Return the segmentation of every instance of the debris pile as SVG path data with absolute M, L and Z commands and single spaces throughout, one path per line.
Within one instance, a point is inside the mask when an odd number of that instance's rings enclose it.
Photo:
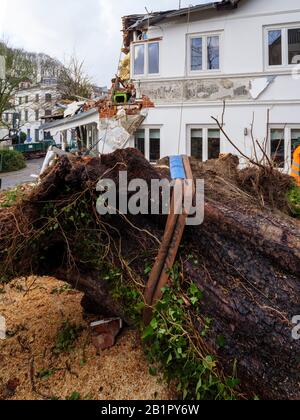
M 267 169 L 264 174 L 252 173 L 251 178 L 264 183 L 251 189 L 244 172 L 238 171 L 238 159 L 231 156 L 223 156 L 219 160 L 203 163 L 192 161 L 193 176 L 205 178 L 205 220 L 203 225 L 186 229 L 178 259 L 171 276 L 177 295 L 166 295 L 165 329 L 159 326 L 159 307 L 163 311 L 164 299 L 155 312 L 153 321 L 143 335 L 151 348 L 171 377 L 184 386 L 183 395 L 193 398 L 196 387 L 201 398 L 215 398 L 226 391 L 229 383 L 238 394 L 248 398 L 258 397 L 269 399 L 299 399 L 300 395 L 298 373 L 300 342 L 292 339 L 292 318 L 300 312 L 300 223 L 289 216 L 288 206 L 283 205 L 281 196 L 278 202 L 274 196 L 267 200 L 271 185 L 280 180 L 288 189 L 289 179 Z M 167 160 L 158 167 L 152 167 L 136 149 L 127 149 L 97 158 L 63 157 L 47 172 L 38 186 L 15 206 L 0 211 L 0 270 L 3 282 L 30 273 L 52 275 L 72 285 L 85 293 L 85 305 L 100 310 L 104 316 L 121 318 L 130 325 L 141 322 L 143 307 L 143 296 L 149 273 L 158 252 L 166 221 L 164 216 L 119 216 L 100 217 L 95 210 L 98 197 L 96 186 L 101 177 L 110 178 L 118 184 L 120 170 L 128 172 L 128 182 L 139 177 L 150 185 L 152 179 L 168 178 Z M 182 380 L 190 362 L 193 367 L 198 362 L 207 384 L 199 392 L 199 379 L 190 374 Z M 159 341 L 161 352 L 154 346 Z M 167 334 L 172 331 L 172 340 Z

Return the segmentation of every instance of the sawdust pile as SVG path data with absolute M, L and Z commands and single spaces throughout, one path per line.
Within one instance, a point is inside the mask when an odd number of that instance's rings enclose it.
M 28 279 L 16 280 L 0 291 L 0 314 L 7 319 L 7 339 L 0 342 L 0 400 L 83 399 L 101 400 L 164 399 L 171 399 L 172 395 L 167 385 L 158 378 L 150 375 L 149 366 L 143 352 L 138 335 L 134 330 L 125 330 L 120 336 L 115 347 L 98 355 L 91 342 L 88 326 L 91 321 L 95 319 L 84 315 L 80 303 L 83 294 L 70 289 L 63 283 L 48 277 L 32 277 Z M 71 351 L 56 354 L 55 349 L 60 329 L 66 321 L 78 327 L 80 331 Z

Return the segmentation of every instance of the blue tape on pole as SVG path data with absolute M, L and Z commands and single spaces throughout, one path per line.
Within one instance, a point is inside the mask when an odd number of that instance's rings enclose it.
M 182 156 L 171 156 L 170 159 L 170 170 L 172 179 L 185 179 L 186 177 Z

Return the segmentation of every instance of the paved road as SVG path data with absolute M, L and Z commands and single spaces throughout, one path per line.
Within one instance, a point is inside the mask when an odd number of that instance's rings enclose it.
M 27 161 L 27 167 L 24 169 L 19 171 L 7 173 L 0 173 L 0 177 L 2 180 L 2 186 L 1 190 L 4 190 L 12 188 L 24 183 L 34 182 L 36 180 L 30 175 L 35 174 L 39 174 L 43 163 L 44 159 L 37 159 L 33 160 Z

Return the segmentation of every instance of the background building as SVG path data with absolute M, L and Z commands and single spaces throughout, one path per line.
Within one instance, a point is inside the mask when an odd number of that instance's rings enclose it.
M 300 59 L 300 9 L 299 0 L 251 0 L 229 1 L 225 0 L 217 4 L 211 3 L 179 10 L 124 17 L 124 47 L 131 52 L 131 77 L 134 81 L 138 95 L 147 95 L 156 105 L 150 109 L 142 127 L 131 141 L 131 145 L 137 147 L 151 160 L 178 153 L 191 155 L 203 160 L 216 157 L 220 153 L 237 152 L 217 126 L 212 116 L 224 121 L 224 130 L 233 141 L 248 157 L 263 156 L 258 146 L 253 147 L 257 140 L 279 167 L 290 170 L 293 149 L 300 136 L 300 71 L 299 67 Z M 223 108 L 224 100 L 226 104 L 225 114 Z

